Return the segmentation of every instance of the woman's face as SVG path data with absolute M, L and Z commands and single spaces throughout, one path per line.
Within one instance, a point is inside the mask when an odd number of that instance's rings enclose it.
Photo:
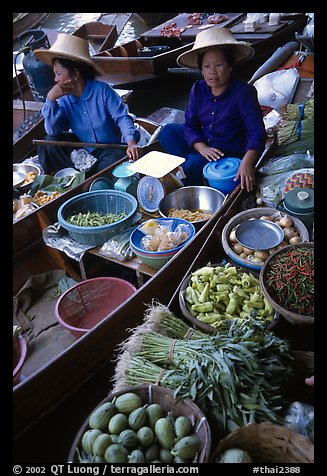
M 231 72 L 232 68 L 228 63 L 225 56 L 224 52 L 220 49 L 213 49 L 206 52 L 203 57 L 202 66 L 202 72 L 204 79 L 213 92 L 221 93 L 227 86 L 230 79 Z
M 65 81 L 72 80 L 72 77 L 70 71 L 66 68 L 61 65 L 58 61 L 55 61 L 53 67 L 54 76 L 54 80 L 60 87 Z

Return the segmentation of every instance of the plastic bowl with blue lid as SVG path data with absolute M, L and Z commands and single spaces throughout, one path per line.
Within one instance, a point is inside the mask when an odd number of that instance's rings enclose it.
M 236 175 L 240 164 L 241 160 L 237 158 L 230 157 L 228 158 L 222 158 L 216 161 L 209 162 L 205 165 L 203 169 L 203 173 L 204 179 L 208 182 L 209 186 L 221 191 L 226 194 L 232 192 L 236 186 L 240 183 L 240 180 L 234 181 Z

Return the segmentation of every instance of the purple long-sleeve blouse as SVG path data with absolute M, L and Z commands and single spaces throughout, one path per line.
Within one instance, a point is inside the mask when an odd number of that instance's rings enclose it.
M 259 104 L 255 87 L 243 81 L 233 78 L 224 92 L 218 96 L 214 96 L 204 80 L 196 81 L 191 90 L 188 105 L 185 112 L 185 124 L 184 129 L 186 142 L 191 146 L 196 142 L 205 142 L 208 146 L 219 148 L 225 155 L 242 158 L 247 150 L 254 149 L 260 154 L 265 149 L 266 135 L 262 112 Z

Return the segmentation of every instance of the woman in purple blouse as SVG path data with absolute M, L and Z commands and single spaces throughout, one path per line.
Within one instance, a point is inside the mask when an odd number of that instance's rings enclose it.
M 98 160 L 92 168 L 92 173 L 98 172 L 127 154 L 130 159 L 134 160 L 138 158 L 137 142 L 140 138 L 140 133 L 135 128 L 132 116 L 116 91 L 107 83 L 96 80 L 95 76 L 104 73 L 89 56 L 88 44 L 84 39 L 70 35 L 60 33 L 50 49 L 40 49 L 34 51 L 36 58 L 53 66 L 55 84 L 48 92 L 45 104 L 42 109 L 47 140 L 97 143 L 126 143 L 126 151 L 115 148 L 109 148 L 80 147 L 86 149 Z M 39 162 L 46 173 L 54 173 L 63 168 L 75 166 L 70 157 L 73 147 L 46 145 L 38 147 Z
M 204 79 L 195 82 L 191 90 L 188 105 L 185 112 L 185 124 L 168 124 L 162 129 L 159 139 L 160 143 L 166 152 L 184 157 L 183 170 L 186 177 L 184 181 L 184 185 L 203 185 L 203 167 L 210 161 L 215 161 L 223 157 L 234 157 L 242 159 L 235 180 L 241 179 L 241 187 L 251 191 L 254 185 L 254 163 L 265 149 L 266 135 L 261 108 L 259 104 L 255 87 L 232 76 L 233 66 L 245 61 L 253 56 L 254 52 L 253 48 L 245 42 L 237 42 L 227 28 L 213 27 L 198 34 L 192 49 L 179 56 L 177 60 L 179 65 L 191 68 L 200 68 Z

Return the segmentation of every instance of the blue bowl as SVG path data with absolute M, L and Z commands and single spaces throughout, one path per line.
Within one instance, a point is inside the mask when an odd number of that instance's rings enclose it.
M 139 253 L 143 257 L 147 257 L 162 258 L 166 257 L 170 258 L 174 254 L 178 252 L 195 234 L 196 230 L 193 224 L 185 220 L 177 218 L 157 218 L 156 222 L 163 225 L 172 222 L 171 231 L 175 231 L 178 225 L 183 225 L 182 229 L 188 232 L 189 235 L 186 241 L 176 248 L 165 251 L 148 251 L 143 248 L 141 244 L 142 238 L 147 235 L 141 229 L 145 224 L 147 222 L 144 222 L 137 227 L 131 234 L 130 239 L 130 243 L 132 248 L 135 253 Z
M 114 185 L 112 181 L 109 178 L 105 177 L 99 177 L 92 182 L 89 188 L 89 191 L 94 191 L 103 190 L 114 189 Z

